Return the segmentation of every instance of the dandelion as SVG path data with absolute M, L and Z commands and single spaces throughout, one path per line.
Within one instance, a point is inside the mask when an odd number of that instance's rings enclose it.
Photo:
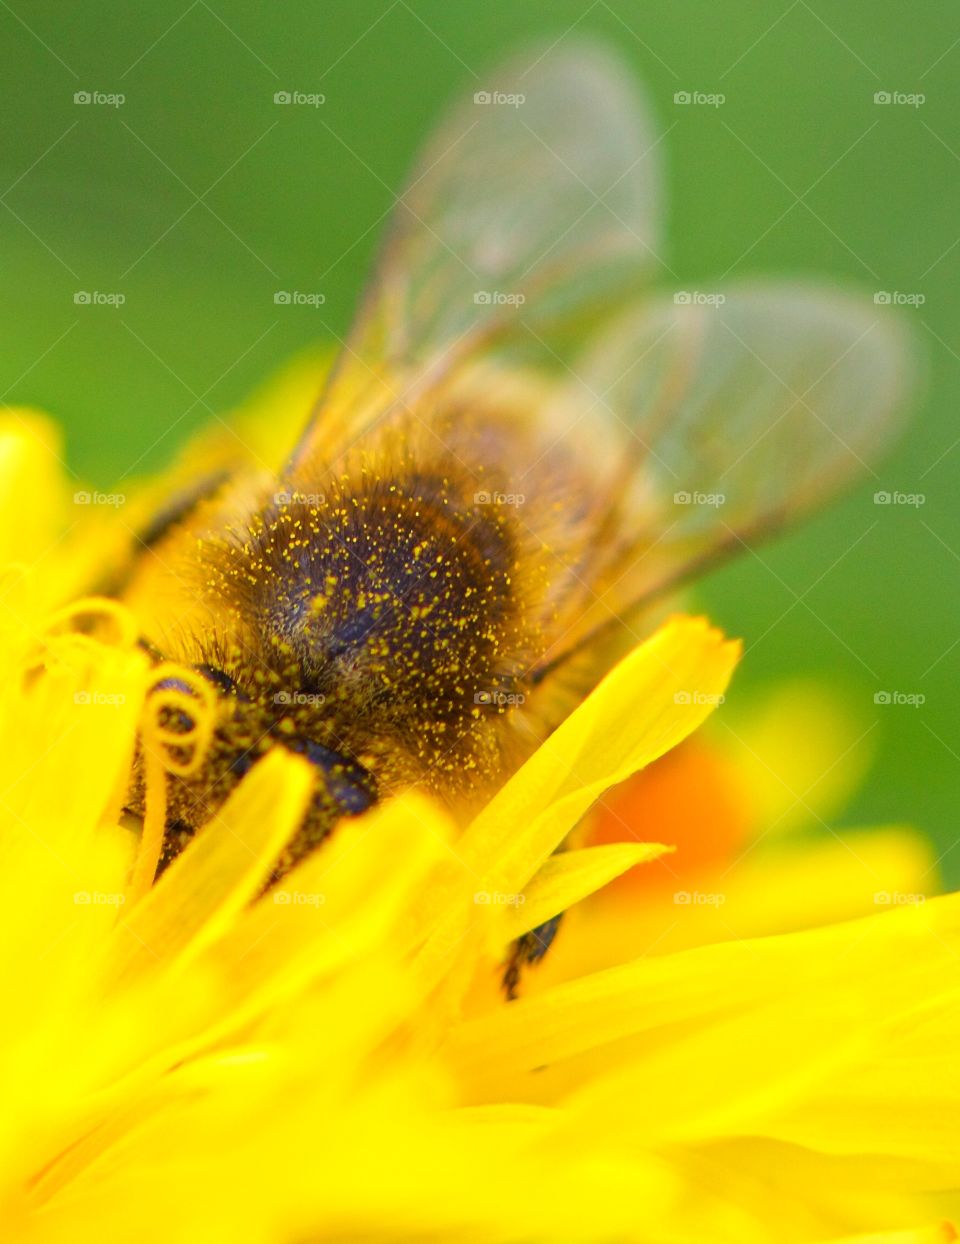
M 129 611 L 103 601 L 65 607 L 77 584 L 77 544 L 48 525 L 62 483 L 49 477 L 48 426 L 27 415 L 0 428 L 1 512 L 8 564 L 0 588 L 0 953 L 7 1010 L 0 1035 L 2 1090 L 0 1220 L 4 1240 L 31 1242 L 376 1240 L 675 1241 L 951 1240 L 959 1183 L 960 905 L 955 895 L 887 907 L 867 917 L 769 936 L 695 937 L 686 949 L 636 953 L 601 970 L 566 970 L 506 1004 L 494 984 L 508 942 L 553 915 L 574 907 L 556 962 L 573 946 L 610 947 L 609 930 L 592 895 L 618 875 L 677 860 L 667 818 L 647 842 L 607 842 L 554 853 L 599 798 L 688 739 L 724 694 L 739 651 L 702 620 L 676 617 L 623 660 L 464 830 L 415 792 L 340 826 L 329 842 L 264 893 L 273 861 L 296 830 L 310 795 L 309 765 L 278 748 L 253 768 L 213 820 L 151 888 L 141 888 L 136 864 L 144 842 L 122 814 L 138 730 L 148 729 L 151 671 Z M 85 564 L 108 563 L 117 535 L 104 526 L 96 543 L 83 531 Z M 98 615 L 97 639 L 79 622 Z

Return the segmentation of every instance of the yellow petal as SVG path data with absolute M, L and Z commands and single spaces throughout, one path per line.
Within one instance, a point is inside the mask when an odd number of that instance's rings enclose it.
M 589 926 L 579 937 L 568 936 L 541 972 L 557 983 L 645 955 L 661 955 L 699 945 L 786 932 L 879 912 L 930 896 L 939 890 L 935 856 L 927 839 L 909 828 L 881 828 L 843 832 L 840 836 L 778 839 L 767 847 L 755 846 L 730 866 L 680 878 L 676 882 L 622 894 L 606 892 L 590 903 Z
M 132 910 L 118 930 L 112 968 L 118 979 L 188 950 L 195 953 L 230 925 L 235 915 L 260 888 L 303 815 L 314 783 L 309 763 L 278 748 L 267 754 L 251 771 L 220 811 Z
M 636 865 L 658 858 L 671 852 L 671 847 L 659 844 L 630 844 L 625 843 L 600 846 L 559 853 L 548 858 L 519 898 L 521 902 L 509 904 L 504 931 L 507 940 L 515 938 L 562 912 Z
M 680 617 L 673 619 L 614 668 L 591 695 L 565 721 L 480 813 L 457 847 L 464 864 L 485 870 L 490 887 L 517 893 L 595 801 L 604 791 L 650 763 L 683 739 L 705 720 L 724 694 L 740 652 L 739 643 L 728 641 L 702 619 Z
M 62 482 L 62 438 L 54 424 L 36 411 L 8 409 L 0 419 L 0 566 L 13 562 L 30 562 L 50 551 L 58 537 L 66 508 L 65 489 Z
M 453 1061 L 481 1095 L 493 1082 L 514 1100 L 577 1102 L 578 1111 L 601 1114 L 607 1128 L 648 1144 L 763 1133 L 833 1153 L 878 1153 L 924 1163 L 930 1171 L 960 1182 L 960 1084 L 954 1051 L 960 1038 L 960 985 L 953 983 L 960 950 L 960 896 L 952 896 L 858 921 L 785 936 L 712 946 L 616 968 L 515 1003 L 507 1011 L 466 1022 L 450 1036 Z
M 439 879 L 415 919 L 422 927 L 436 926 L 432 942 L 424 951 L 420 965 L 427 979 L 438 976 L 450 945 L 459 942 L 476 917 L 473 895 L 479 892 L 519 894 L 542 864 L 603 792 L 654 760 L 696 728 L 721 699 L 739 655 L 739 643 L 728 641 L 702 619 L 678 617 L 665 624 L 656 634 L 619 663 L 488 804 L 455 845 L 456 864 Z
M 956 1227 L 951 1222 L 944 1221 L 904 1230 L 884 1231 L 866 1235 L 846 1236 L 835 1239 L 828 1244 L 951 1244 L 959 1238 Z

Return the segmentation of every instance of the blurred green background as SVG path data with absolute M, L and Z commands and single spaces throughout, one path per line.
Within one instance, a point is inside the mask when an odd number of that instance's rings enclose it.
M 3 127 L 0 195 L 5 298 L 0 303 L 0 393 L 5 403 L 33 403 L 53 413 L 66 427 L 69 460 L 79 474 L 105 488 L 164 463 L 189 431 L 238 400 L 296 350 L 346 329 L 387 209 L 424 134 L 451 93 L 484 87 L 484 65 L 518 42 L 590 32 L 615 43 L 645 80 L 657 109 L 669 177 L 671 264 L 689 288 L 711 288 L 724 274 L 822 272 L 880 291 L 923 295 L 923 303 L 905 309 L 928 361 L 928 386 L 907 441 L 855 495 L 789 538 L 713 575 L 698 591 L 699 601 L 726 629 L 747 639 L 736 696 L 785 675 L 811 674 L 845 690 L 863 722 L 859 748 L 877 748 L 872 777 L 844 819 L 848 823 L 913 822 L 935 835 L 949 879 L 960 880 L 955 799 L 960 771 L 960 304 L 960 9 L 947 1 L 914 8 L 889 0 L 830 3 L 681 0 L 671 3 L 485 0 L 288 0 L 284 4 L 98 0 L 70 7 L 53 0 L 17 0 L 1 6 Z M 323 290 L 323 308 L 274 305 L 277 289 Z M 323 108 L 275 106 L 279 90 L 324 93 Z M 877 489 L 924 494 L 920 507 L 874 505 Z M 77 291 L 122 292 L 123 307 L 74 304 Z M 677 91 L 722 93 L 719 108 L 677 106 Z M 921 706 L 874 704 L 881 690 L 926 697 Z M 73 103 L 83 91 L 125 95 L 123 105 Z M 922 103 L 874 103 L 877 91 L 925 97 Z

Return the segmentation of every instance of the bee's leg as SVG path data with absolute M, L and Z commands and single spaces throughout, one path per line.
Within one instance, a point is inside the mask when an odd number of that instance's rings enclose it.
M 207 474 L 181 489 L 150 517 L 148 521 L 135 531 L 124 563 L 110 572 L 91 588 L 96 595 L 118 596 L 125 590 L 134 572 L 138 559 L 146 552 L 154 548 L 178 524 L 186 520 L 201 502 L 211 497 L 230 476 L 226 470 L 218 470 Z
M 545 956 L 557 933 L 564 913 L 560 913 L 526 933 L 514 942 L 505 966 L 502 981 L 502 986 L 508 1000 L 513 1001 L 518 995 L 518 988 L 523 970 L 538 963 Z
M 195 830 L 184 822 L 178 821 L 172 821 L 167 824 L 161 853 L 154 880 L 158 879 L 173 861 L 193 838 Z
M 171 497 L 151 517 L 136 534 L 137 543 L 147 549 L 154 547 L 179 523 L 184 521 L 201 502 L 213 496 L 229 477 L 228 470 L 214 470 L 186 485 Z

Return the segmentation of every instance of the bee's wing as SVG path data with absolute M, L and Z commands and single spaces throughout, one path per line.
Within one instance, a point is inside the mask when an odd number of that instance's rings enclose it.
M 659 186 L 655 133 L 634 82 L 621 61 L 603 48 L 572 39 L 559 48 L 539 49 L 505 63 L 483 82 L 484 89 L 452 109 L 428 142 L 409 186 L 393 207 L 388 237 L 357 319 L 293 459 L 294 466 L 317 448 L 329 460 L 373 422 L 443 378 L 454 366 L 491 343 L 532 342 L 555 318 L 577 316 L 653 265 L 658 244 Z
M 546 659 L 549 665 L 577 642 L 729 554 L 735 553 L 822 503 L 850 479 L 865 472 L 896 428 L 909 373 L 907 343 L 897 318 L 864 300 L 824 288 L 756 283 L 709 294 L 656 296 L 613 322 L 575 366 L 574 410 L 613 464 L 606 477 L 613 518 L 605 520 L 612 539 L 585 533 L 596 552 L 589 580 L 580 565 L 568 584 L 565 632 Z

